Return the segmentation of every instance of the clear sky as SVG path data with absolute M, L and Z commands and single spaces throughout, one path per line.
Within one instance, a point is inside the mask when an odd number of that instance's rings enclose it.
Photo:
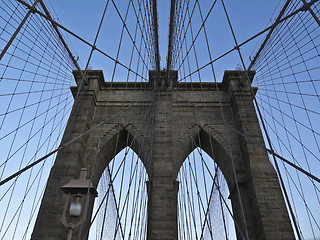
M 239 43 L 246 40 L 250 37 L 262 30 L 268 25 L 269 21 L 275 19 L 275 13 L 280 1 L 255 0 L 240 1 L 234 0 L 225 2 Z M 64 1 L 58 0 L 56 1 L 47 1 L 53 5 L 59 19 L 62 24 L 69 29 L 91 43 L 93 42 L 102 13 L 106 1 L 102 0 L 89 1 L 83 0 L 72 0 Z M 219 1 L 208 19 L 207 30 L 214 53 L 213 56 L 217 56 L 231 49 L 235 46 L 222 8 Z M 103 24 L 101 33 L 98 40 L 97 47 L 100 47 L 112 56 L 115 56 L 115 50 L 117 46 L 118 35 L 117 28 L 121 27 L 119 18 L 114 12 L 110 2 L 109 11 L 107 10 L 106 18 Z M 162 68 L 166 65 L 166 59 L 168 47 L 168 30 L 170 6 L 170 0 L 158 0 L 159 43 Z M 215 67 L 219 69 L 219 76 L 222 76 L 223 69 L 235 69 L 240 62 L 237 54 L 231 54 L 229 58 L 225 58 L 218 62 Z M 83 65 L 87 60 L 90 48 L 73 37 L 69 36 L 71 42 Z M 108 71 L 107 64 L 104 64 L 104 59 L 96 54 L 90 64 L 93 69 L 101 69 Z M 241 49 L 248 64 L 248 58 L 253 52 L 258 41 L 253 41 Z M 202 6 L 210 6 L 212 1 L 199 1 Z M 199 26 L 194 26 L 195 33 Z M 105 44 L 109 44 L 107 48 Z

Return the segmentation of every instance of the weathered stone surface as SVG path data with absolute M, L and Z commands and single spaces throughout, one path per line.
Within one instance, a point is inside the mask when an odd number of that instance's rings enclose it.
M 60 187 L 73 178 L 78 178 L 80 169 L 87 168 L 89 173 L 94 165 L 92 180 L 94 185 L 98 184 L 101 174 L 114 156 L 125 147 L 129 146 L 138 154 L 146 168 L 149 177 L 148 188 L 148 240 L 177 239 L 177 198 L 178 184 L 176 180 L 178 172 L 186 157 L 198 146 L 214 158 L 227 180 L 235 218 L 242 233 L 248 231 L 249 239 L 294 239 L 293 233 L 276 174 L 265 151 L 223 124 L 223 119 L 230 126 L 242 132 L 259 143 L 264 144 L 261 132 L 252 101 L 252 94 L 249 85 L 244 84 L 239 71 L 226 71 L 222 83 L 176 83 L 176 72 L 171 72 L 168 83 L 165 77 L 166 72 L 161 72 L 159 77 L 156 72 L 150 72 L 151 83 L 111 83 L 104 83 L 102 71 L 88 71 L 89 84 L 80 99 L 81 105 L 76 103 L 63 138 L 63 144 L 105 119 L 106 123 L 59 152 L 52 169 L 33 234 L 31 239 L 48 239 L 53 240 L 66 239 L 67 230 L 60 221 L 66 199 Z M 93 196 L 89 204 L 88 217 L 81 234 L 83 236 L 87 229 L 93 206 Z M 241 200 L 237 191 L 234 170 L 238 182 Z M 74 229 L 73 239 L 77 239 L 79 229 Z M 78 82 L 80 78 L 79 72 L 73 72 Z M 241 201 L 243 205 L 245 222 L 241 212 Z M 238 230 L 238 238 L 242 239 Z M 76 94 L 76 87 L 72 91 Z

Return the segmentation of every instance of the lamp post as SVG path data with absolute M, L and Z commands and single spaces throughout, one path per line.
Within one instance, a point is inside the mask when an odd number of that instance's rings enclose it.
M 80 175 L 78 179 L 72 179 L 66 184 L 61 187 L 62 191 L 67 194 L 67 198 L 64 207 L 63 213 L 61 219 L 62 224 L 68 229 L 67 240 L 71 240 L 74 229 L 80 226 L 81 223 L 86 220 L 87 212 L 88 212 L 89 198 L 97 196 L 97 191 L 93 186 L 89 179 L 86 179 L 87 172 L 87 168 L 81 168 Z M 86 201 L 86 194 L 89 193 L 88 199 Z

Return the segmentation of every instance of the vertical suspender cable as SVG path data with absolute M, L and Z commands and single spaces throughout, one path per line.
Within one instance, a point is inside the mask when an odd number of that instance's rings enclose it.
M 273 156 L 276 168 L 279 178 L 281 186 L 285 195 L 285 198 L 288 205 L 291 216 L 292 217 L 296 233 L 299 239 L 300 240 L 302 239 L 299 230 L 298 225 L 296 221 L 295 216 L 290 203 L 284 183 L 275 157 L 273 154 Z M 221 0 L 230 28 L 239 56 L 246 75 L 247 80 L 251 87 L 251 83 L 242 55 L 234 32 L 223 0 Z M 271 150 L 272 151 L 273 151 L 273 147 L 264 123 L 261 112 L 260 111 L 259 106 L 254 95 L 252 87 L 251 89 L 251 93 L 257 109 L 260 120 L 261 121 L 264 132 L 267 138 L 268 143 Z
M 29 17 L 31 13 L 33 13 L 34 10 L 36 6 L 41 0 L 35 0 L 34 4 L 32 6 L 27 13 L 24 18 L 21 22 L 18 27 L 13 34 L 10 39 L 5 46 L 0 54 L 0 61 L 1 61 L 6 52 L 14 40 L 17 35 L 20 31 L 23 26 Z

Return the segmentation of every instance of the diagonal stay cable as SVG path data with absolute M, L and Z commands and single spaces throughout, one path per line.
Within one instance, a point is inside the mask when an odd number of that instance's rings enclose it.
M 312 217 L 314 219 L 315 219 L 307 203 L 306 203 L 304 198 L 301 192 L 300 193 L 301 189 L 299 189 L 292 177 L 290 173 L 285 166 L 283 162 L 282 163 L 285 169 L 287 175 L 289 175 L 289 180 L 290 178 L 292 182 L 301 199 L 304 201 L 304 204 L 309 214 L 310 212 Z M 291 153 L 290 151 L 287 146 L 286 146 L 278 135 L 276 135 L 277 138 L 283 145 L 293 158 L 296 161 L 294 156 L 293 155 L 292 151 Z M 275 130 L 271 128 L 274 133 L 275 131 Z M 270 128 L 270 124 L 266 123 L 269 126 Z M 317 190 L 319 191 L 318 187 Z M 316 221 L 315 222 L 317 225 Z
M 75 60 L 73 55 L 71 51 L 68 46 L 68 45 L 61 34 L 59 30 L 55 24 L 52 24 L 53 29 L 55 30 L 58 35 L 59 38 L 62 43 L 62 44 L 67 51 L 73 63 L 76 67 L 78 71 L 82 72 L 78 63 L 77 60 Z M 40 3 L 42 8 L 47 16 L 52 19 L 51 15 L 43 1 L 44 0 L 40 0 L 42 1 Z
M 59 127 L 60 126 L 59 132 L 60 134 L 58 135 L 62 135 L 61 134 L 62 129 L 60 125 L 61 125 L 62 119 L 61 119 L 53 129 L 52 132 L 56 130 L 58 126 Z M 28 165 L 31 161 L 31 160 L 35 158 L 39 151 L 38 149 L 33 155 L 31 159 L 28 163 Z M 50 141 L 50 134 L 44 141 L 41 146 L 42 147 L 49 139 Z M 0 198 L 0 202 L 3 199 L 6 194 L 6 191 Z M 8 191 L 13 185 L 13 184 L 9 186 L 7 190 Z M 14 180 L 16 181 L 19 177 L 20 175 Z M 58 140 L 59 139 L 56 139 L 56 143 Z M 22 148 L 24 145 L 26 144 L 22 145 Z M 12 154 L 11 156 L 13 156 Z
M 27 170 L 38 164 L 50 156 L 59 151 L 63 149 L 89 133 L 100 126 L 104 124 L 116 116 L 128 109 L 132 107 L 136 102 L 132 103 L 134 104 L 131 104 L 127 107 L 109 117 L 109 118 L 102 121 L 94 126 L 83 133 L 79 135 L 71 140 L 60 146 L 56 149 L 50 152 L 44 156 L 19 171 L 13 174 L 0 182 L 0 186 L 1 186 L 14 178 L 18 176 Z
M 303 94 L 301 94 L 301 90 L 300 81 L 298 81 L 296 72 L 293 69 L 294 64 L 292 64 L 293 60 L 289 59 L 289 55 L 283 46 L 287 39 L 281 39 L 283 35 L 279 35 L 280 45 L 288 65 L 292 73 L 292 77 L 294 80 L 295 86 L 300 93 L 302 107 L 299 107 L 304 111 L 308 121 L 310 128 L 306 127 L 312 134 L 314 138 L 314 141 L 319 152 L 319 145 L 316 136 L 318 133 L 313 130 L 313 126 L 309 112 L 306 105 L 307 103 L 303 97 Z M 289 105 L 291 112 L 292 117 L 284 113 L 280 110 L 276 109 L 281 113 L 281 116 L 285 115 L 287 117 L 293 120 L 295 125 L 295 133 L 298 135 L 293 137 L 301 146 L 303 153 L 305 162 L 307 166 L 309 172 L 311 172 L 309 161 L 311 160 L 305 155 L 307 154 L 306 150 L 310 153 L 317 159 L 318 159 L 315 153 L 311 152 L 305 145 L 302 141 L 301 137 L 302 137 L 301 133 L 299 130 L 298 124 L 307 127 L 303 124 L 302 124 L 296 119 L 294 119 L 298 116 L 294 114 L 294 109 L 293 109 L 288 96 L 286 87 L 284 84 L 283 78 L 281 78 L 283 86 L 282 87 L 285 91 L 287 100 Z M 312 83 L 312 77 L 310 73 L 304 57 L 305 52 L 302 52 L 298 45 L 301 40 L 299 40 L 294 36 L 298 35 L 302 39 L 306 39 L 298 33 L 292 31 L 292 25 L 287 25 L 285 26 L 288 31 L 288 35 L 290 35 L 293 43 L 291 44 L 297 49 L 298 53 L 297 54 L 302 60 L 303 65 L 307 72 L 310 79 Z M 282 118 L 282 123 L 284 126 L 281 126 L 278 122 L 272 115 L 271 117 L 273 120 L 274 124 L 280 125 L 286 132 L 287 138 L 289 144 L 290 150 L 290 154 L 296 162 L 291 148 L 288 133 L 292 136 L 291 132 L 286 129 L 286 123 Z M 302 23 L 304 27 L 300 29 L 306 30 L 308 28 L 304 25 L 307 23 L 303 21 L 299 14 L 299 22 L 298 24 Z M 317 188 L 314 182 L 311 181 L 314 187 L 315 193 L 319 203 L 319 198 L 317 192 Z M 316 49 L 316 47 L 310 35 L 305 34 L 311 38 L 311 41 L 307 41 Z M 299 175 L 297 174 L 302 194 L 304 194 Z M 273 107 L 269 102 L 269 106 L 271 113 Z M 314 85 L 312 85 L 315 93 L 318 93 Z M 313 55 L 317 53 L 318 57 L 319 55 L 318 51 L 314 51 Z M 273 130 L 274 133 L 277 137 L 278 133 Z M 280 99 L 273 98 L 273 100 L 279 101 Z M 275 92 L 276 98 L 278 98 L 277 92 Z M 274 88 L 270 91 L 275 91 L 275 87 Z M 310 226 L 312 227 L 309 217 Z M 277 62 L 277 58 L 273 61 Z M 268 94 L 270 90 L 265 92 Z M 265 101 L 261 98 L 260 101 Z M 270 70 L 268 66 L 266 67 Z M 306 31 L 307 33 L 310 31 Z M 267 110 L 266 112 L 269 114 Z
M 132 36 L 128 28 L 126 23 L 121 14 L 117 6 L 114 1 L 115 0 L 111 0 L 115 8 L 117 13 L 123 24 L 123 26 L 126 30 L 128 34 L 130 39 L 131 39 L 132 43 L 136 50 L 138 54 L 144 65 L 148 68 L 147 64 L 146 64 L 144 59 L 141 54 L 141 53 L 136 45 L 136 44 L 133 37 Z M 120 63 L 116 60 L 115 61 L 116 63 Z
M 281 124 L 278 120 L 267 111 L 263 108 L 263 106 L 259 106 L 266 112 L 267 112 L 267 113 L 271 119 L 275 121 L 278 125 L 279 126 L 287 133 L 296 141 L 300 144 L 303 149 L 307 150 L 308 153 L 312 156 L 319 161 L 319 157 L 315 154 L 308 148 L 303 144 L 301 140 L 298 139 L 295 135 L 285 128 L 285 126 Z
M 271 155 L 277 158 L 294 168 L 311 178 L 319 183 L 320 183 L 320 178 L 319 178 L 296 165 L 284 157 L 278 154 L 277 153 L 261 144 L 254 139 L 248 136 L 237 129 L 226 122 L 223 121 L 217 117 L 215 115 L 208 112 L 204 109 L 198 106 L 194 103 L 187 99 L 184 99 L 188 102 L 194 105 L 194 107 L 207 115 L 214 120 L 224 125 L 228 128 L 237 133 L 248 140 L 256 145 L 261 148 L 265 150 Z
M 259 56 L 261 52 L 264 48 L 264 47 L 269 39 L 272 33 L 276 27 L 277 25 L 274 24 L 268 33 L 256 54 L 255 55 L 248 68 L 249 72 L 250 71 L 255 62 Z M 292 0 L 287 0 L 285 4 L 280 12 L 280 13 L 276 19 L 275 22 L 278 22 L 281 18 L 285 12 L 287 8 L 291 1 Z
M 296 123 L 297 123 L 318 136 L 320 136 L 320 133 L 318 132 L 317 132 L 302 122 L 295 119 L 291 116 L 285 112 L 281 110 L 281 108 L 275 106 L 271 103 L 269 103 L 263 98 L 258 96 L 257 98 L 263 103 L 268 104 L 269 107 L 273 109 L 287 117 L 289 119 L 296 121 Z M 260 95 L 280 102 L 280 103 L 287 104 L 290 106 L 299 108 L 306 111 L 306 112 L 309 111 L 318 115 L 320 115 L 320 113 L 315 112 L 311 111 L 306 108 L 303 108 L 299 106 L 283 101 L 280 100 L 282 99 L 278 99 L 269 95 L 260 93 Z
M 120 51 L 123 34 L 123 30 L 126 29 L 131 38 L 132 38 L 128 30 L 125 22 L 122 18 L 115 3 L 112 1 L 114 6 L 118 13 L 123 23 L 123 26 L 121 34 L 121 38 L 119 43 L 118 50 L 113 73 L 112 78 L 107 97 L 107 103 L 108 103 L 110 96 L 113 82 L 114 74 L 116 69 L 118 56 Z M 115 202 L 115 206 L 117 210 L 117 220 L 119 223 L 120 228 L 121 230 L 121 234 L 124 235 L 124 233 L 122 229 L 122 227 L 119 216 L 119 212 L 116 200 L 114 197 Z M 139 60 L 141 59 L 144 64 L 143 67 L 144 67 L 145 65 L 148 70 L 148 66 L 145 64 L 144 59 L 141 55 L 141 53 L 139 49 L 137 49 L 136 45 L 134 40 L 132 39 L 134 46 L 137 50 L 140 56 Z M 126 15 L 127 16 L 129 9 L 130 5 L 130 1 L 128 4 Z M 78 239 L 80 239 L 80 235 L 82 227 L 82 222 L 81 224 Z M 110 176 L 110 180 L 111 178 L 111 174 L 108 166 L 108 172 Z M 102 129 L 102 127 L 100 130 L 100 134 L 99 138 L 101 137 Z M 88 201 L 88 195 L 87 193 L 86 201 Z M 113 185 L 111 189 L 114 193 L 113 187 Z M 91 174 L 91 178 L 92 176 L 94 174 Z M 94 165 L 95 167 L 95 162 L 94 161 Z M 107 109 L 106 107 L 105 112 Z M 92 168 L 93 170 L 94 168 L 94 167 Z M 112 168 L 113 170 L 113 165 Z M 111 183 L 112 185 L 112 180 Z
M 295 163 L 299 164 L 299 163 L 296 158 L 292 152 L 292 151 L 291 147 L 286 145 L 285 142 L 279 137 L 280 136 L 276 134 L 276 130 L 271 127 L 269 123 L 266 123 L 267 125 L 275 135 L 275 136 L 279 142 L 283 145 L 285 150 L 286 150 L 288 154 L 290 154 L 292 158 Z M 276 122 L 278 124 L 280 123 L 278 122 L 277 121 L 273 116 L 273 119 L 272 120 Z M 261 106 L 260 106 L 262 109 L 270 115 L 270 113 L 269 113 Z M 289 133 L 287 130 L 286 134 L 288 134 L 288 132 L 290 136 L 290 131 Z M 317 187 L 316 188 L 319 192 L 319 188 Z M 282 125 L 281 127 L 283 127 Z
M 308 176 L 314 176 L 312 177 L 315 181 L 315 177 L 317 180 L 316 181 L 320 180 L 310 173 L 301 168 L 279 155 L 274 153 L 274 151 L 272 143 L 266 128 L 264 118 L 263 120 L 262 115 L 254 93 L 252 88 L 250 88 L 251 93 L 253 101 L 254 101 L 263 130 L 266 137 L 271 151 L 273 156 L 274 162 L 279 179 L 285 198 L 287 205 L 288 205 L 291 216 L 294 226 L 297 235 L 299 239 L 302 239 L 299 232 L 297 222 L 294 214 L 292 208 L 291 204 L 289 200 L 288 196 L 280 170 L 276 159 L 276 156 L 281 160 L 291 165 L 291 166 L 295 166 L 296 170 L 298 170 L 306 174 L 306 172 Z M 234 40 L 239 57 L 241 61 L 242 66 L 245 72 L 245 76 L 247 81 L 247 85 L 251 83 L 240 49 L 238 42 L 236 37 L 225 5 L 223 0 L 221 0 L 223 7 L 229 26 L 231 32 Z
M 239 44 L 233 48 L 227 51 L 211 61 L 206 64 L 202 66 L 198 69 L 192 72 L 177 81 L 181 81 L 185 79 L 203 69 L 207 67 L 213 63 L 224 57 L 234 51 L 238 48 L 246 44 L 263 34 L 268 31 L 276 25 L 277 25 L 283 22 L 300 12 L 305 11 L 305 7 L 303 6 L 298 9 L 294 11 L 285 17 L 266 28 L 255 35 L 251 37 L 245 41 Z M 318 1 L 320 0 L 314 0 L 310 2 L 310 5 L 312 5 Z
M 208 222 L 207 218 L 206 220 L 205 218 L 204 225 L 206 221 L 207 221 L 210 233 L 212 238 L 212 231 L 210 227 L 209 228 L 209 223 L 211 226 L 211 222 Z M 190 70 L 190 68 L 189 57 L 187 53 L 185 59 L 187 59 L 187 64 L 189 68 L 189 72 Z M 205 162 L 202 161 L 202 164 L 204 164 L 207 170 L 209 170 L 208 167 Z M 191 17 L 188 8 L 187 10 L 188 14 L 185 14 L 189 16 L 189 18 Z M 201 151 L 198 149 L 197 149 L 200 155 L 201 156 L 202 156 Z M 201 13 L 199 3 L 198 3 L 200 15 L 201 15 Z M 193 37 L 192 31 L 192 29 L 190 25 L 191 34 Z M 183 26 L 181 30 L 181 31 L 185 30 Z M 212 177 L 210 171 L 208 171 L 210 175 L 212 179 Z M 192 79 L 190 75 L 190 81 L 192 82 Z M 189 231 L 187 230 L 182 230 L 184 234 L 184 231 Z M 191 85 L 191 89 L 193 90 L 192 84 Z M 201 79 L 200 74 L 199 75 L 199 79 Z M 191 48 L 194 48 L 194 46 L 191 46 Z M 183 67 L 183 71 L 184 69 L 184 65 L 182 65 Z M 199 147 L 201 148 L 201 143 Z M 202 236 L 199 238 L 202 239 Z M 188 49 L 187 47 L 186 45 L 186 49 Z M 183 57 L 182 55 L 182 59 L 184 59 Z M 187 42 L 185 41 L 184 41 L 185 43 Z M 179 205 L 180 207 L 182 206 L 180 205 Z M 180 213 L 181 215 L 182 213 L 182 212 Z M 180 216 L 184 217 L 182 215 Z M 183 226 L 184 225 L 180 226 L 183 227 Z M 195 56 L 196 57 L 197 59 L 197 56 Z M 182 221 L 184 220 L 179 220 Z M 191 38 L 193 39 L 195 38 Z M 196 51 L 195 54 L 196 55 Z M 201 80 L 200 81 L 201 83 Z M 199 139 L 199 136 L 198 137 Z M 200 139 L 199 140 L 200 142 Z M 210 219 L 210 216 L 209 217 Z M 188 228 L 188 225 L 187 226 Z
M 77 70 L 81 72 L 81 70 L 71 51 L 68 46 L 63 37 L 59 31 L 56 25 L 52 23 L 52 26 L 54 30 L 55 30 L 58 35 L 58 36 L 64 47 L 67 51 L 69 55 L 69 56 L 74 64 L 76 66 Z M 44 11 L 47 16 L 52 19 L 50 13 L 46 7 L 43 1 L 44 0 L 41 0 L 40 4 Z
M 113 188 L 113 186 L 112 186 L 116 176 L 112 176 L 109 170 L 108 172 L 108 176 L 110 180 L 110 183 L 103 198 L 103 200 L 100 205 L 98 209 L 92 218 L 92 219 L 89 226 L 83 239 L 85 239 L 89 233 L 89 231 L 100 209 L 101 209 L 102 203 L 105 199 L 107 194 L 108 193 L 110 188 Z M 143 121 L 148 117 L 148 113 L 149 113 L 153 106 L 153 104 L 156 98 L 156 95 L 155 95 L 152 102 L 149 105 L 145 114 L 144 114 L 142 123 L 137 130 L 140 131 L 140 130 L 143 126 Z M 137 138 L 137 135 L 134 135 L 133 139 L 130 141 L 130 145 L 127 147 L 129 147 L 126 151 L 127 153 L 134 143 L 136 138 Z M 96 124 L 95 128 L 98 127 Z M 124 161 L 125 159 L 121 160 Z M 106 167 L 109 168 L 109 166 Z M 154 89 L 153 91 L 155 91 Z
M 147 79 L 141 75 L 130 68 L 129 68 L 124 64 L 118 61 L 111 56 L 95 46 L 90 43 L 78 35 L 74 33 L 68 29 L 44 14 L 38 10 L 34 9 L 34 12 L 38 14 L 49 21 L 53 24 L 62 29 L 71 35 L 84 43 L 99 52 L 103 55 L 115 62 L 116 62 L 123 67 L 134 74 L 147 81 L 149 80 Z M 29 4 L 22 0 L 15 0 L 17 1 L 25 6 L 30 9 L 31 8 L 32 8 Z
M 202 20 L 201 18 L 202 22 L 201 25 L 198 31 L 194 37 L 192 41 L 192 43 L 189 47 L 189 48 L 186 53 L 186 55 L 183 59 L 178 67 L 178 71 L 179 70 L 186 59 L 187 56 L 190 52 L 195 44 L 196 41 L 200 34 L 202 29 L 205 28 L 205 24 L 217 1 L 218 0 L 215 0 L 211 6 L 208 13 L 207 14 L 203 20 L 202 14 L 201 13 Z M 180 53 L 181 51 L 181 47 L 179 52 Z M 200 3 L 197 0 L 198 4 Z M 191 14 L 190 19 L 192 16 Z M 179 56 L 180 55 L 176 56 L 179 57 Z
M 77 99 L 78 98 L 83 87 L 83 84 L 88 82 L 87 81 L 86 76 L 88 69 L 93 53 L 95 49 L 96 43 L 98 39 L 103 22 L 105 17 L 106 11 L 108 7 L 109 0 L 108 0 L 105 5 L 102 16 L 101 17 L 97 31 L 88 57 L 84 72 L 82 75 L 80 83 L 78 88 L 77 89 L 77 93 L 75 99 Z M 80 72 L 82 72 L 81 70 Z
M 35 0 L 32 6 L 30 6 L 29 10 L 22 21 L 20 23 L 18 27 L 15 31 L 13 35 L 12 35 L 10 39 L 7 43 L 6 45 L 2 50 L 0 54 L 0 61 L 1 61 L 6 52 L 9 48 L 12 43 L 17 35 L 20 31 L 24 24 L 28 19 L 31 13 L 33 13 L 33 9 L 35 9 L 35 6 L 42 0 Z
M 22 154 L 21 161 L 19 166 L 19 170 L 21 169 L 22 163 L 26 155 L 25 156 L 26 153 L 29 141 L 31 138 L 31 134 L 34 128 L 35 124 L 35 117 L 32 123 L 29 134 L 28 139 L 26 142 L 26 144 L 24 150 Z M 47 116 L 48 118 L 48 112 L 47 112 L 44 119 L 44 124 L 39 131 L 40 132 L 40 136 L 39 138 L 37 147 L 36 152 L 40 150 L 40 142 L 42 138 L 43 134 L 44 127 L 46 126 Z M 9 199 L 9 204 L 8 204 L 3 218 L 5 219 L 7 215 L 7 212 L 9 208 L 11 200 L 15 187 L 16 186 L 13 186 Z M 13 142 L 14 142 L 18 131 L 16 131 L 16 132 L 11 145 L 8 153 L 7 160 L 10 158 L 11 150 L 12 150 Z M 18 126 L 21 124 L 22 117 L 24 113 L 24 110 L 23 110 L 20 116 L 20 118 Z M 26 105 L 28 101 L 29 97 L 29 95 L 28 95 L 25 101 L 24 105 Z M 36 116 L 38 112 L 39 108 L 39 104 L 34 114 Z M 4 223 L 4 219 L 3 221 L 0 228 L 1 230 L 2 228 Z M 29 184 L 29 180 L 27 183 L 27 187 Z M 32 87 L 32 83 L 31 85 L 29 91 Z M 41 99 L 43 95 L 42 93 L 40 99 Z M 42 55 L 42 60 L 44 56 L 45 55 Z M 32 170 L 30 173 L 30 177 L 31 176 Z M 44 89 L 46 87 L 43 87 L 43 91 Z M 19 217 L 20 219 L 20 215 L 19 213 Z M 53 94 L 52 92 L 51 97 Z M 41 27 L 40 31 L 42 29 Z

